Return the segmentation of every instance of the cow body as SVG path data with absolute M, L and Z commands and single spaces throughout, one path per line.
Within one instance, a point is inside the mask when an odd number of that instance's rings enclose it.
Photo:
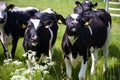
M 87 63 L 87 61 L 90 56 L 90 54 L 95 55 L 97 55 L 94 53 L 97 53 L 99 49 L 103 49 L 104 54 L 105 58 L 105 68 L 107 67 L 107 63 L 106 61 L 108 50 L 109 37 L 110 35 L 109 36 L 110 28 L 110 22 L 106 23 L 102 22 L 101 19 L 96 16 L 93 17 L 95 18 L 90 18 L 90 22 L 88 27 L 85 26 L 86 18 L 88 17 L 82 17 L 84 16 L 80 15 L 74 13 L 74 14 L 69 15 L 66 19 L 66 30 L 63 37 L 62 44 L 62 48 L 65 54 L 66 73 L 68 77 L 69 80 L 71 77 L 72 70 L 71 72 L 72 66 L 77 66 L 78 62 L 80 62 L 81 59 L 80 56 L 82 57 L 81 66 L 81 67 L 78 77 L 79 75 L 79 80 L 81 80 L 85 79 L 85 75 Z M 91 73 L 94 72 L 94 69 L 92 65 L 91 72 Z M 97 58 L 95 58 L 92 56 L 95 60 Z M 101 22 L 102 23 L 99 23 L 97 22 Z M 105 25 L 108 24 L 107 25 L 107 26 Z
M 58 25 L 57 24 L 57 15 L 54 11 L 49 8 L 49 9 L 46 10 L 41 12 L 36 13 L 36 14 L 30 22 L 31 23 L 30 26 L 33 26 L 35 32 L 37 37 L 37 45 L 34 46 L 30 40 L 31 40 L 31 37 L 30 37 L 26 36 L 29 34 L 31 36 L 33 35 L 33 33 L 29 33 L 28 29 L 29 27 L 29 23 L 27 29 L 25 33 L 24 42 L 23 44 L 25 51 L 31 50 L 36 51 L 36 55 L 39 61 L 40 62 L 41 62 L 43 58 L 42 57 L 41 55 L 45 55 L 43 56 L 46 57 L 44 56 L 49 57 L 50 61 L 52 61 L 52 55 L 54 46 L 57 36 Z M 31 28 L 30 30 L 32 30 Z M 30 42 L 30 46 L 29 44 Z M 31 46 L 33 47 L 30 47 Z
M 4 24 L 1 29 L 1 42 L 3 46 L 4 50 L 5 57 L 6 59 L 10 58 L 14 58 L 15 54 L 15 52 L 17 44 L 19 38 L 24 36 L 24 33 L 26 28 L 23 28 L 23 24 L 27 25 L 26 24 L 27 20 L 29 20 L 30 17 L 34 15 L 34 13 L 38 11 L 39 10 L 32 8 L 34 9 L 27 9 L 26 11 L 26 8 L 22 9 L 17 11 L 15 7 L 15 10 L 12 6 L 13 10 L 9 11 L 8 12 L 6 8 L 6 11 L 5 12 L 7 16 L 6 17 Z M 8 53 L 8 44 L 9 44 L 12 43 L 12 48 L 10 56 Z M 7 5 L 5 6 L 7 7 Z
M 109 45 L 110 31 L 111 23 L 112 23 L 110 14 L 103 9 L 92 10 L 93 7 L 97 6 L 97 3 L 93 4 L 91 4 L 93 3 L 89 1 L 85 2 L 87 1 L 83 2 L 82 4 L 79 2 L 76 3 L 77 7 L 74 8 L 74 13 L 76 13 L 83 16 L 83 17 L 87 17 L 91 18 L 89 17 L 93 18 L 89 20 L 89 18 L 87 22 L 88 22 L 88 26 L 90 26 L 91 28 L 91 33 L 92 31 L 94 32 L 93 35 L 96 39 L 93 40 L 92 45 L 93 43 L 93 48 L 91 50 L 92 63 L 91 70 L 91 75 L 95 74 L 94 73 L 95 64 L 97 60 L 98 50 L 99 52 L 100 48 L 102 48 L 104 56 L 104 64 L 103 71 L 105 72 L 107 69 L 107 65 L 108 49 Z M 102 36 L 100 37 L 99 33 L 101 33 Z M 102 26 L 101 31 L 99 28 Z M 107 33 L 102 33 L 103 31 Z M 99 46 L 94 46 L 97 44 Z M 93 25 L 95 27 L 92 27 Z M 96 27 L 96 29 L 93 28 Z M 106 42 L 106 43 L 103 42 L 107 41 Z M 105 45 L 104 47 L 102 46 Z M 100 41 L 101 39 L 101 43 Z M 94 47 L 94 51 L 93 49 Z

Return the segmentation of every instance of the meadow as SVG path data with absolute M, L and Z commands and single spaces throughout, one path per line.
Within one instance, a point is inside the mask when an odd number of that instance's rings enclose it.
M 89 59 L 86 74 L 86 80 L 120 80 L 120 17 L 112 17 L 112 25 L 110 41 L 109 53 L 108 62 L 108 69 L 106 73 L 103 73 L 103 66 L 104 58 L 101 50 L 99 53 L 99 55 L 98 60 L 96 66 L 95 73 L 92 77 L 90 74 L 91 62 L 91 58 Z M 6 0 L 4 1 L 8 4 L 15 4 L 15 6 L 23 7 L 32 6 L 37 8 L 41 11 L 46 9 L 47 8 L 51 8 L 57 12 L 57 13 L 61 14 L 65 17 L 67 17 L 67 15 L 72 13 L 75 6 L 74 2 L 77 0 Z M 59 24 L 59 27 L 57 39 L 55 46 L 53 57 L 53 60 L 55 63 L 54 67 L 53 67 L 49 69 L 49 73 L 45 76 L 45 80 L 65 80 L 65 70 L 64 57 L 63 52 L 61 49 L 61 42 L 63 34 L 65 30 L 65 25 Z M 10 80 L 12 76 L 12 74 L 11 73 L 20 68 L 27 68 L 26 61 L 25 63 L 25 58 L 21 55 L 25 53 L 22 45 L 23 39 L 24 38 L 21 38 L 18 43 L 16 53 L 15 60 L 18 60 L 22 62 L 22 64 L 21 65 L 7 64 L 5 65 L 3 61 L 4 61 L 4 57 L 2 45 L 0 43 L 0 80 Z M 78 80 L 78 74 L 80 67 L 80 66 L 75 69 L 73 69 L 72 76 L 73 76 L 73 80 Z M 102 3 L 101 0 L 91 0 L 94 2 L 92 3 L 98 2 L 98 7 L 96 8 L 105 8 L 105 4 L 102 0 Z M 41 78 L 41 76 L 39 72 L 35 74 L 34 73 L 33 80 L 40 80 Z M 110 5 L 112 4 L 108 5 L 113 7 L 115 6 L 119 8 L 120 8 L 120 5 Z M 120 13 L 120 12 L 116 11 L 115 13 Z M 19 79 L 17 80 L 21 80 L 23 79 Z M 80 0 L 81 2 L 83 1 L 81 0 Z

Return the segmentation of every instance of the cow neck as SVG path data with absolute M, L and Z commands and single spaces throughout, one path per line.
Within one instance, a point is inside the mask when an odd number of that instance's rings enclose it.
M 69 40 L 72 45 L 75 43 L 78 38 L 78 36 L 71 35 L 67 35 L 68 40 Z

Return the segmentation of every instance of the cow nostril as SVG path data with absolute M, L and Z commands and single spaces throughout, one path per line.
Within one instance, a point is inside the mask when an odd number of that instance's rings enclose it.
M 39 38 L 35 35 L 34 36 L 33 35 L 31 39 L 33 40 L 31 41 L 35 41 Z
M 71 25 L 74 26 L 78 25 L 78 23 L 76 22 L 72 22 Z

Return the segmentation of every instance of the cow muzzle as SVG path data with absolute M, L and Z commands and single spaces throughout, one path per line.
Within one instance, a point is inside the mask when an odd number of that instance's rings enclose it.
M 32 45 L 35 46 L 38 44 L 38 36 L 34 35 L 36 36 L 32 36 L 31 39 Z

